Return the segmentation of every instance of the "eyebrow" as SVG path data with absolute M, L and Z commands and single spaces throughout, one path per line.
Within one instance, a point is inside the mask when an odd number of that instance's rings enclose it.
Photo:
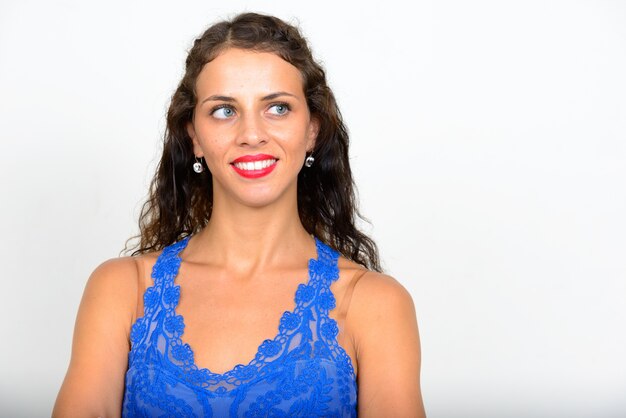
M 233 97 L 221 95 L 213 95 L 204 99 L 201 103 L 202 104 L 208 101 L 216 101 L 233 102 L 237 101 Z M 261 98 L 262 101 L 270 101 L 282 96 L 288 96 L 296 98 L 298 97 L 293 94 L 287 92 L 281 91 L 279 92 L 272 93 Z

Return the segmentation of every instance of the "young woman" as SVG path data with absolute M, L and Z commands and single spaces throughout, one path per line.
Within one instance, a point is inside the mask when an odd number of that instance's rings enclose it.
M 311 417 L 424 417 L 420 388 L 420 347 L 415 311 L 410 295 L 395 279 L 381 273 L 376 245 L 355 227 L 357 212 L 348 155 L 348 136 L 323 70 L 313 59 L 307 44 L 297 29 L 274 17 L 248 13 L 212 26 L 195 42 L 187 58 L 185 75 L 173 96 L 168 113 L 163 155 L 140 221 L 140 243 L 133 256 L 107 261 L 95 270 L 87 284 L 77 318 L 71 362 L 53 412 L 55 417 L 116 416 Z

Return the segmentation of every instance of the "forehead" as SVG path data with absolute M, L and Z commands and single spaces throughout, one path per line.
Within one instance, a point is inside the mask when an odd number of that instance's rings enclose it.
M 228 48 L 220 53 L 216 58 L 206 64 L 200 73 L 196 82 L 196 89 L 199 97 L 216 94 L 222 94 L 234 97 L 241 95 L 264 95 L 278 91 L 286 91 L 295 95 L 303 95 L 303 77 L 297 68 L 274 53 L 268 52 L 260 52 L 235 48 Z

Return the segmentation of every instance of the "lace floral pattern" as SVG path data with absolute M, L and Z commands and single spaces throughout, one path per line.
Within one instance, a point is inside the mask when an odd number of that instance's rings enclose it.
M 336 322 L 327 313 L 337 305 L 329 286 L 340 276 L 337 261 L 339 254 L 316 238 L 317 258 L 309 261 L 308 283 L 299 285 L 295 294 L 296 308 L 292 311 L 285 311 L 279 321 L 277 337 L 261 342 L 255 357 L 246 365 L 240 364 L 221 375 L 198 367 L 194 364 L 194 353 L 190 346 L 181 340 L 185 327 L 184 318 L 175 312 L 180 298 L 180 287 L 174 283 L 181 263 L 179 255 L 188 243 L 189 236 L 163 250 L 152 270 L 153 285 L 144 292 L 144 316 L 138 319 L 131 329 L 131 345 L 122 416 L 133 417 L 173 416 L 238 417 L 355 417 L 357 392 L 355 376 L 350 358 L 336 340 L 339 329 Z

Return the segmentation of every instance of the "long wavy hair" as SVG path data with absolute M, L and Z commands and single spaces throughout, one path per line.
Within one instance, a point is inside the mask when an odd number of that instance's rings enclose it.
M 320 127 L 313 151 L 315 162 L 313 166 L 300 171 L 297 183 L 297 200 L 300 220 L 306 230 L 348 258 L 372 270 L 382 271 L 377 247 L 374 241 L 355 226 L 356 217 L 365 220 L 358 211 L 355 188 L 348 156 L 349 137 L 333 94 L 327 84 L 325 70 L 313 59 L 309 46 L 297 28 L 275 17 L 245 12 L 228 21 L 222 21 L 208 28 L 194 43 L 187 56 L 185 73 L 173 95 L 168 109 L 162 156 L 151 184 L 147 201 L 143 204 L 139 220 L 140 234 L 134 238 L 140 241 L 129 248 L 127 243 L 125 250 L 135 255 L 161 250 L 168 245 L 202 229 L 210 220 L 213 201 L 212 175 L 207 168 L 199 175 L 190 168 L 195 161 L 192 142 L 187 132 L 187 124 L 192 120 L 194 109 L 197 103 L 196 80 L 204 65 L 228 48 L 236 48 L 273 53 L 298 68 L 303 77 L 304 92 L 311 115 L 319 119 Z

